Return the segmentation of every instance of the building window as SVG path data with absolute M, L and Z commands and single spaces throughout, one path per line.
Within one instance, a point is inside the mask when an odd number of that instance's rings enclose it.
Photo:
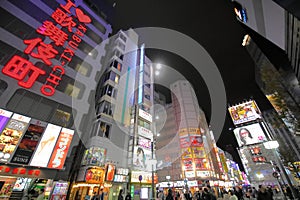
M 127 39 L 123 34 L 121 34 L 120 32 L 119 36 L 125 43 Z
M 109 85 L 105 85 L 100 91 L 100 98 L 105 95 L 107 95 L 111 97 L 114 97 L 115 98 L 117 94 L 117 88 L 116 90 L 113 86 Z
M 111 80 L 117 84 L 119 83 L 119 74 L 118 76 L 115 72 L 111 71 L 110 74 L 110 80 Z
M 4 81 L 0 79 L 0 97 L 2 95 L 7 88 L 8 86 L 8 84 Z
M 6 106 L 11 111 L 25 115 L 43 121 L 59 125 L 66 127 L 71 128 L 73 124 L 73 116 L 76 110 L 69 107 L 39 95 L 24 89 L 18 89 L 8 102 Z
M 122 60 L 123 60 L 123 54 L 117 49 L 114 50 L 114 55 L 115 55 Z
M 111 126 L 105 122 L 102 122 L 101 120 L 100 125 L 99 136 L 107 138 L 111 137 L 110 136 L 110 130 Z
M 96 113 L 97 115 L 103 113 L 108 115 L 113 116 L 114 107 L 111 103 L 106 101 L 102 101 L 99 105 L 97 105 L 96 109 Z
M 91 24 L 97 28 L 100 32 L 104 34 L 106 33 L 106 29 L 105 26 L 98 22 L 98 20 L 96 20 L 93 16 L 89 15 L 89 16 L 91 19 Z M 78 7 L 84 11 L 84 13 L 88 13 L 88 12 L 84 10 L 81 6 Z
M 117 70 L 121 72 L 122 70 L 122 64 L 115 60 L 111 63 L 111 67 L 112 66 L 117 69 L 119 69 Z
M 146 94 L 145 97 L 146 99 L 150 100 L 150 95 Z

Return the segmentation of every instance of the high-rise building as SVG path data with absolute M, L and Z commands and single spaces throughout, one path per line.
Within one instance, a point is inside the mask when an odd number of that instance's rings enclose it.
M 82 1 L 78 0 L 72 2 L 63 0 L 53 1 L 40 0 L 34 1 L 18 1 L 10 0 L 0 2 L 1 15 L 2 19 L 0 30 L 1 34 L 0 41 L 1 50 L 0 97 L 0 107 L 9 119 L 9 112 L 14 112 L 5 128 L 0 130 L 2 135 L 11 122 L 15 122 L 14 118 L 18 117 L 17 121 L 22 120 L 25 129 L 20 132 L 19 140 L 14 140 L 15 147 L 10 150 L 14 154 L 6 161 L 0 163 L 6 170 L 1 172 L 1 180 L 8 176 L 12 177 L 5 185 L 12 188 L 17 178 L 36 178 L 48 180 L 47 187 L 60 187 L 55 182 L 59 179 L 72 181 L 75 176 L 75 172 L 79 166 L 76 159 L 80 154 L 82 147 L 80 140 L 83 130 L 77 129 L 81 125 L 73 123 L 75 117 L 82 118 L 87 112 L 71 105 L 75 103 L 86 103 L 97 84 L 97 75 L 101 70 L 102 62 L 101 58 L 105 53 L 105 41 L 112 32 L 111 26 L 101 17 Z M 68 182 L 61 182 L 61 186 L 67 192 Z M 65 145 L 63 153 L 59 149 L 61 145 Z M 16 154 L 22 153 L 22 159 Z M 64 196 L 65 194 L 54 194 Z M 75 146 L 79 147 L 72 150 Z M 4 122 L 1 126 L 5 126 Z
M 298 9 L 295 7 L 289 7 L 293 4 L 297 4 L 290 1 L 284 3 L 284 1 L 264 0 L 253 0 L 249 1 L 245 0 L 238 0 L 233 2 L 234 10 L 239 21 L 285 51 L 286 55 L 285 56 L 283 52 L 278 54 L 284 59 L 288 59 L 290 67 L 288 66 L 296 76 L 296 80 L 290 76 L 290 83 L 294 84 L 298 84 L 300 80 L 300 68 L 299 55 L 300 41 L 299 43 L 300 25 L 299 18 L 297 18 L 297 13 L 299 16 L 299 10 L 296 12 L 289 12 L 290 10 L 295 11 Z M 268 51 L 269 45 L 262 50 Z M 271 51 L 269 57 L 273 56 Z M 291 9 L 285 10 L 286 7 Z M 279 67 L 284 68 L 284 65 Z M 279 6 L 283 4 L 283 7 Z

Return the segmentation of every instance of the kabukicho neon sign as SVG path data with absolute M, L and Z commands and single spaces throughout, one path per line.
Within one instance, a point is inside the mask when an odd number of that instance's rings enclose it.
M 42 60 L 44 64 L 50 67 L 52 66 L 51 60 L 59 55 L 60 65 L 54 65 L 46 81 L 40 89 L 41 93 L 47 96 L 51 96 L 54 95 L 56 88 L 59 84 L 65 72 L 64 66 L 71 62 L 75 52 L 82 40 L 82 38 L 87 30 L 86 25 L 91 22 L 91 18 L 88 15 L 84 14 L 82 10 L 76 7 L 74 3 L 69 0 L 65 5 L 60 4 L 60 7 L 53 12 L 51 16 L 55 23 L 49 20 L 44 21 L 42 25 L 36 31 L 40 34 L 49 38 L 54 42 L 54 45 L 44 43 L 40 37 L 24 40 L 24 44 L 27 46 L 23 52 L 34 58 Z M 35 66 L 28 60 L 15 54 L 2 69 L 2 73 L 14 79 L 18 80 L 18 85 L 27 89 L 31 88 L 38 78 L 46 74 L 45 70 Z M 60 56 L 59 53 L 54 47 L 63 47 L 67 42 L 67 44 Z M 65 28 L 73 35 L 69 38 L 68 34 L 61 29 Z M 71 9 L 75 9 L 75 15 L 71 15 Z M 60 25 L 60 28 L 56 25 Z

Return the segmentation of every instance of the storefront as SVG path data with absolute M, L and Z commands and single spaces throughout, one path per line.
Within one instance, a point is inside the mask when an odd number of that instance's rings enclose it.
M 102 189 L 105 194 L 105 198 L 106 200 L 109 193 L 109 188 L 104 186 L 105 168 L 103 167 L 82 167 L 79 172 L 78 175 L 76 182 L 72 184 L 71 189 L 70 200 L 81 200 L 90 199 L 93 194 L 99 194 L 101 189 Z
M 110 190 L 109 200 L 113 200 L 118 198 L 117 197 L 119 193 L 120 190 L 123 189 L 123 195 L 126 196 L 128 191 L 129 192 L 130 192 L 128 188 L 129 178 L 129 169 L 125 168 L 116 168 L 116 169 L 112 186 Z
M 152 194 L 151 192 L 152 180 L 152 173 L 150 172 L 137 171 L 133 171 L 131 172 L 130 189 L 130 193 L 134 200 L 135 199 L 147 199 L 151 198 Z M 158 183 L 158 179 L 157 174 L 154 174 L 154 184 Z

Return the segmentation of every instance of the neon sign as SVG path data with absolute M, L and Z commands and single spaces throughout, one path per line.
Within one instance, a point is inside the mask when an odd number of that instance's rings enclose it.
M 58 51 L 54 48 L 52 44 L 45 44 L 40 37 L 24 40 L 23 42 L 27 46 L 23 52 L 34 58 L 42 60 L 48 67 L 52 66 L 51 58 L 52 59 L 59 56 L 60 65 L 53 66 L 51 72 L 46 79 L 46 81 L 40 89 L 41 93 L 47 96 L 53 96 L 57 87 L 62 79 L 62 77 L 65 73 L 64 66 L 71 62 L 74 55 L 74 51 L 76 51 L 87 29 L 85 25 L 91 22 L 91 20 L 89 16 L 83 13 L 81 9 L 77 8 L 75 4 L 69 0 L 65 5 L 60 4 L 60 8 L 58 8 L 52 13 L 51 17 L 56 23 L 46 20 L 36 31 L 41 35 L 48 37 L 53 41 L 56 47 L 64 46 L 67 41 L 67 45 L 60 56 Z M 18 85 L 27 89 L 31 88 L 39 77 L 47 74 L 44 70 L 37 67 L 32 63 L 24 58 L 17 55 L 14 55 L 2 69 L 2 73 L 14 79 L 18 80 Z M 61 29 L 57 25 L 68 30 L 68 31 L 73 34 L 70 39 L 68 34 Z M 74 7 L 75 9 L 75 16 L 72 16 L 70 10 Z

